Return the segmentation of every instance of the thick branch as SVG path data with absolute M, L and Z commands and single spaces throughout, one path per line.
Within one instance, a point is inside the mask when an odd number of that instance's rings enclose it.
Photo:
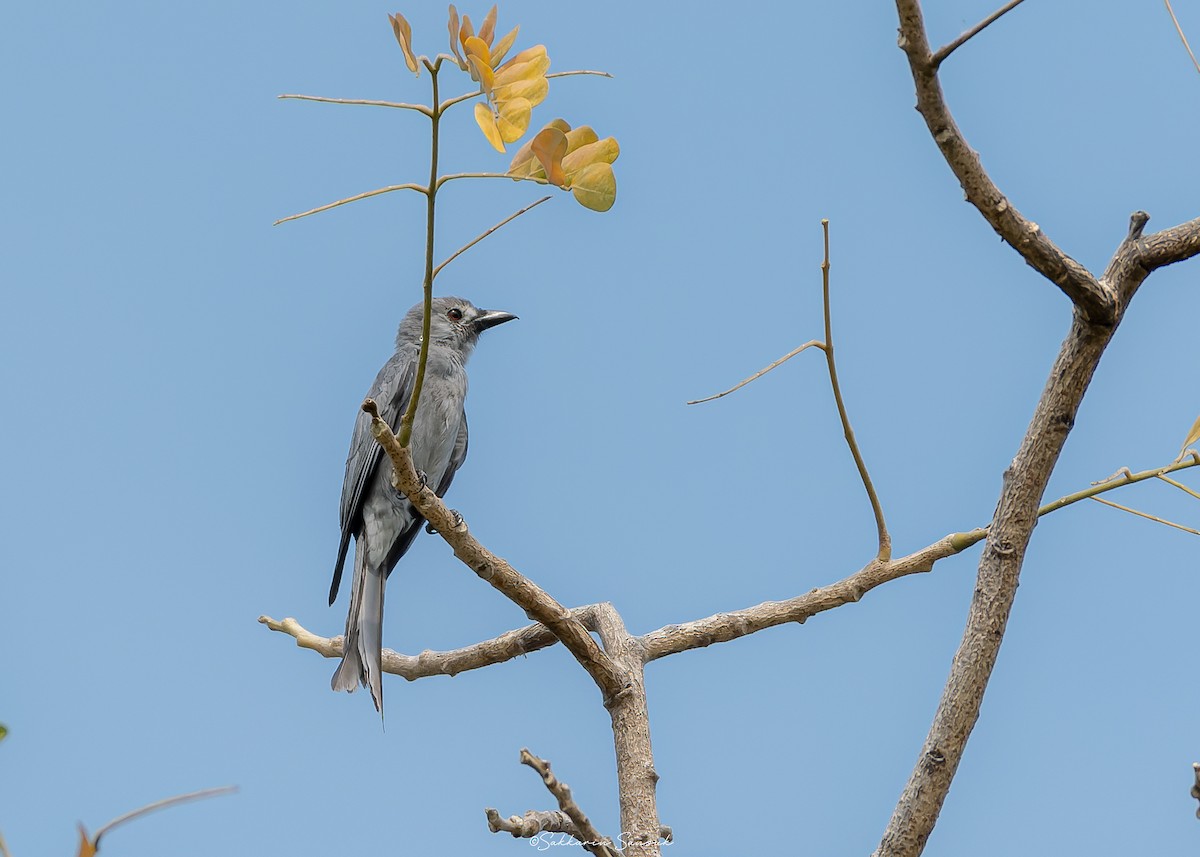
M 621 843 L 626 853 L 638 857 L 660 857 L 659 840 L 662 836 L 657 810 L 656 787 L 659 776 L 654 768 L 644 672 L 645 655 L 643 642 L 628 633 L 619 614 L 610 603 L 596 604 L 594 629 L 598 634 L 606 651 L 622 668 L 627 679 L 626 690 L 609 708 L 614 738 L 622 830 Z
M 925 29 L 919 0 L 896 0 L 900 23 L 899 45 L 907 56 L 916 88 L 917 106 L 944 158 L 959 181 L 969 202 L 977 208 L 993 229 L 1033 267 L 1058 286 L 1091 321 L 1102 324 L 1114 324 L 1117 314 L 1115 295 L 1104 287 L 1079 263 L 1065 253 L 1043 233 L 1040 227 L 1020 214 L 1009 202 L 983 169 L 978 156 L 968 145 L 946 105 Z
M 368 399 L 362 407 L 372 415 L 371 431 L 392 461 L 395 487 L 406 495 L 420 513 L 454 550 L 455 555 L 483 579 L 523 609 L 528 617 L 549 628 L 592 677 L 603 694 L 606 706 L 611 706 L 625 688 L 627 681 L 624 673 L 598 645 L 585 628 L 571 613 L 537 585 L 520 574 L 505 560 L 488 550 L 472 536 L 462 518 L 449 510 L 433 490 L 423 483 L 415 470 L 409 449 L 402 446 L 385 421 L 380 418 L 374 402 Z

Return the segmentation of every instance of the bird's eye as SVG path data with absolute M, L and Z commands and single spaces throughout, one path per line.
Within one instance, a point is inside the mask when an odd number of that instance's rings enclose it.
M 449 319 L 453 321 L 460 321 L 463 317 L 463 311 L 459 308 L 455 307 L 448 310 L 446 314 Z

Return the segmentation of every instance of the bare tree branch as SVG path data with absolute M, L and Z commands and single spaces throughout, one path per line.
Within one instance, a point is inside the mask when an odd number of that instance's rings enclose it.
M 604 857 L 613 857 L 617 852 L 610 838 L 604 836 L 596 829 L 582 809 L 574 799 L 568 785 L 557 778 L 553 773 L 549 762 L 532 754 L 527 748 L 522 748 L 520 755 L 521 763 L 534 769 L 542 779 L 546 787 L 555 798 L 561 811 L 570 819 L 575 829 L 573 834 L 581 843 L 586 850 Z
M 916 88 L 917 106 L 945 160 L 958 179 L 969 202 L 977 208 L 993 229 L 1033 267 L 1057 285 L 1090 320 L 1099 324 L 1114 324 L 1117 316 L 1115 295 L 1105 288 L 1079 263 L 1065 253 L 1043 233 L 1040 227 L 1017 211 L 985 172 L 976 153 L 971 149 L 953 119 L 945 102 L 924 24 L 919 0 L 896 0 L 900 23 L 899 46 L 907 56 Z
M 385 421 L 380 418 L 374 402 L 367 398 L 362 407 L 372 416 L 371 431 L 392 461 L 395 487 L 406 495 L 417 510 L 454 550 L 455 555 L 483 579 L 523 609 L 528 616 L 550 629 L 592 677 L 603 695 L 606 706 L 611 706 L 626 687 L 627 679 L 624 673 L 598 645 L 585 628 L 571 613 L 537 585 L 520 574 L 506 561 L 488 550 L 472 536 L 462 518 L 449 510 L 433 490 L 422 482 L 413 465 L 410 451 L 402 446 Z
M 513 815 L 503 819 L 495 808 L 485 808 L 489 829 L 492 833 L 507 832 L 515 838 L 524 838 L 531 839 L 543 832 L 563 834 L 577 840 L 581 838 L 578 834 L 575 825 L 565 813 L 559 810 L 551 811 L 541 811 L 529 810 L 522 816 Z
M 543 624 L 533 624 L 463 648 L 447 651 L 424 651 L 415 656 L 404 654 L 385 648 L 382 657 L 382 672 L 400 676 L 410 681 L 433 676 L 453 676 L 460 673 L 508 661 L 553 645 L 559 641 Z M 295 638 L 297 646 L 315 651 L 327 658 L 341 658 L 343 654 L 343 637 L 324 638 L 312 633 L 290 617 L 280 621 L 261 615 L 258 621 L 274 631 L 290 635 Z M 588 624 L 594 605 L 570 611 L 581 621 Z
M 888 532 L 882 506 L 851 427 L 842 394 L 836 366 L 831 319 L 830 280 L 829 219 L 822 219 L 824 255 L 821 267 L 824 314 L 825 340 L 824 348 L 829 376 L 837 410 L 844 432 L 844 436 L 869 499 L 876 522 L 878 539 L 877 560 L 887 562 L 891 557 L 891 538 Z
M 1200 801 L 1200 763 L 1193 763 L 1193 770 L 1195 781 L 1190 791 L 1190 795 L 1194 798 Z M 1197 818 L 1200 818 L 1200 808 L 1198 808 L 1196 812 Z
M 1025 0 L 1011 0 L 1006 5 L 990 15 L 975 26 L 965 32 L 953 41 L 934 52 L 931 59 L 935 69 L 954 51 L 1007 13 L 1021 4 Z
M 549 196 L 545 196 L 515 212 L 477 236 L 469 242 L 461 247 L 434 268 L 432 272 L 433 280 L 449 264 L 462 254 L 513 220 L 552 198 Z

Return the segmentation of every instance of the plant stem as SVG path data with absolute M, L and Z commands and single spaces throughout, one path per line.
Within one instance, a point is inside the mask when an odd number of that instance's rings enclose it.
M 423 302 L 422 335 L 413 392 L 407 409 L 402 419 L 398 436 L 401 446 L 408 447 L 426 372 L 431 331 L 432 292 L 434 272 L 434 244 L 439 145 L 439 130 L 442 107 L 439 103 L 438 75 L 442 61 L 440 57 L 434 62 L 424 59 L 425 66 L 429 70 L 432 88 L 431 129 L 430 176 L 427 188 L 427 211 L 425 269 L 423 288 Z

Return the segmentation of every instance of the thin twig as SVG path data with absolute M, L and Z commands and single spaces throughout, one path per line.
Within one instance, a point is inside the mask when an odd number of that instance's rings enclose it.
M 158 810 L 188 802 L 237 791 L 236 785 L 199 790 L 157 801 L 125 814 L 109 822 L 100 828 L 91 840 L 94 847 L 98 850 L 101 837 L 115 828 L 131 820 Z
M 824 255 L 821 267 L 822 275 L 825 334 L 825 352 L 831 384 L 838 412 L 844 431 L 844 435 L 869 498 L 877 526 L 878 544 L 877 559 L 884 563 L 891 559 L 891 540 L 887 529 L 882 506 L 851 427 L 841 391 L 836 368 L 831 321 L 829 231 L 829 219 L 822 219 Z
M 817 340 L 811 340 L 796 348 L 759 371 L 730 388 L 722 392 L 697 400 L 689 401 L 685 404 L 692 405 L 712 401 L 728 395 L 756 380 L 810 347 L 824 348 L 824 343 Z
M 288 216 L 274 222 L 273 225 L 277 225 L 302 218 L 353 202 L 399 190 L 412 190 L 425 194 L 429 193 L 425 186 L 414 184 L 400 184 L 386 187 L 370 191 L 346 198 L 300 213 Z
M 1200 499 L 1200 493 L 1177 481 L 1165 476 L 1161 474 L 1156 474 L 1156 478 L 1157 478 L 1183 491 L 1193 497 L 1193 498 Z
M 538 184 L 546 185 L 550 184 L 546 178 L 530 176 L 518 176 L 507 173 L 487 172 L 470 172 L 444 175 L 437 179 L 435 188 L 439 189 L 443 185 L 451 181 L 469 178 L 502 178 L 514 181 L 531 181 Z
M 932 56 L 932 63 L 936 69 L 951 53 L 1008 12 L 1021 4 L 1025 0 L 1012 0 L 1003 7 L 990 15 L 972 28 L 965 32 L 953 41 L 934 52 Z
M 1176 29 L 1192 61 L 1198 72 L 1200 72 L 1200 63 L 1193 52 L 1173 10 L 1170 0 L 1163 0 Z
M 557 72 L 545 75 L 547 79 L 581 75 L 590 75 L 599 76 L 612 79 L 613 75 L 607 72 L 591 70 L 572 70 L 570 71 Z
M 1200 531 L 1183 525 L 1178 524 L 1156 516 L 1104 499 L 1097 497 L 1091 497 L 1094 501 L 1147 519 L 1167 526 L 1182 530 L 1191 534 L 1200 535 Z
M 431 116 L 431 109 L 424 105 L 376 100 L 356 99 L 347 99 L 291 94 L 281 94 L 276 98 L 339 104 L 358 105 L 378 106 L 413 110 Z
M 461 247 L 433 269 L 432 276 L 435 280 L 442 269 L 460 255 L 486 238 L 513 220 L 553 197 L 546 196 L 517 211 L 485 231 L 469 242 Z

